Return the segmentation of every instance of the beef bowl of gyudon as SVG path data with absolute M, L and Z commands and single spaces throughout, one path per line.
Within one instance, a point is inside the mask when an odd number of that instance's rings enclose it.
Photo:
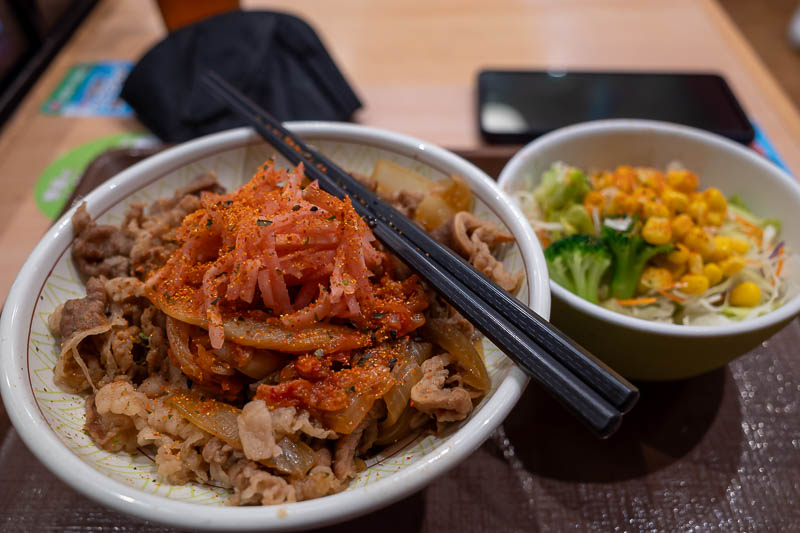
M 177 526 L 201 528 L 290 529 L 336 522 L 401 499 L 469 455 L 502 420 L 517 400 L 526 380 L 521 372 L 421 279 L 380 244 L 349 202 L 327 194 L 248 129 L 240 129 L 205 137 L 157 155 L 111 179 L 64 216 L 35 249 L 12 288 L 3 317 L 3 396 L 12 421 L 36 456 L 74 488 L 118 510 Z M 352 125 L 297 123 L 291 129 L 544 317 L 549 314 L 549 293 L 542 253 L 528 224 L 488 177 L 472 165 L 445 150 L 396 134 Z

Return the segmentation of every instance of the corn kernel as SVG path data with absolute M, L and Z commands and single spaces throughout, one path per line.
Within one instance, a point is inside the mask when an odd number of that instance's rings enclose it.
M 747 240 L 740 237 L 732 236 L 729 238 L 733 252 L 743 255 L 749 250 L 750 244 Z
M 600 212 L 604 211 L 603 210 L 605 205 L 605 196 L 601 192 L 597 191 L 591 191 L 585 195 L 583 204 L 587 211 L 591 213 L 592 209 L 596 209 Z
M 735 274 L 744 268 L 745 264 L 744 259 L 739 256 L 732 256 L 719 263 L 719 265 L 722 271 L 724 276 L 729 277 Z
M 721 226 L 725 218 L 722 212 L 716 211 L 710 211 L 706 213 L 704 221 L 707 225 L 717 226 L 717 227 Z
M 693 226 L 686 234 L 683 239 L 684 244 L 691 250 L 698 252 L 705 257 L 711 252 L 711 240 L 704 230 L 701 227 Z
M 656 217 L 669 217 L 670 213 L 668 208 L 663 204 L 652 201 L 649 201 L 644 204 L 642 213 L 645 218 Z
M 682 276 L 680 280 L 682 284 L 681 291 L 690 294 L 701 294 L 707 290 L 709 286 L 709 279 L 705 276 L 701 274 L 687 274 Z
M 714 261 L 720 261 L 728 258 L 732 253 L 732 247 L 730 238 L 723 236 L 715 236 L 712 240 L 712 248 L 709 257 Z
M 618 189 L 629 194 L 633 189 L 638 180 L 635 170 L 631 166 L 623 165 L 617 168 L 614 173 L 614 183 Z
M 687 264 L 690 274 L 702 274 L 704 267 L 703 260 L 700 254 L 696 252 L 690 252 L 687 260 Z
M 703 273 L 708 279 L 711 286 L 715 285 L 721 281 L 723 276 L 722 271 L 718 265 L 714 263 L 707 263 L 703 268 Z
M 633 195 L 640 201 L 651 201 L 657 199 L 657 192 L 653 189 L 646 187 L 640 187 L 642 186 L 634 188 Z
M 747 281 L 739 284 L 730 292 L 730 304 L 734 306 L 743 307 L 753 307 L 759 304 L 761 299 L 761 290 L 755 283 Z
M 674 238 L 679 239 L 683 238 L 694 225 L 694 221 L 686 214 L 681 214 L 672 219 L 671 223 L 673 236 Z
M 603 171 L 599 173 L 592 176 L 592 180 L 595 191 L 596 190 L 602 189 L 613 185 L 613 177 L 611 173 L 607 171 Z
M 651 290 L 665 289 L 671 286 L 673 282 L 672 274 L 667 268 L 653 267 L 651 266 L 644 269 L 638 284 L 639 293 L 645 293 Z
M 709 207 L 713 211 L 724 212 L 727 208 L 727 201 L 722 193 L 717 189 L 712 187 L 704 191 L 704 195 Z
M 688 262 L 689 255 L 690 253 L 688 249 L 685 245 L 679 243 L 674 250 L 667 255 L 667 259 L 670 263 L 678 265 Z
M 682 276 L 687 272 L 687 263 L 683 263 L 679 265 L 671 265 L 670 270 L 674 279 L 678 279 Z
M 608 207 L 608 215 L 620 215 L 633 214 L 637 212 L 639 205 L 635 198 L 629 194 L 623 192 L 619 192 L 613 197 Z
M 703 201 L 692 201 L 687 208 L 687 212 L 696 223 L 702 224 L 708 211 L 708 205 Z
M 658 245 L 670 242 L 672 238 L 671 226 L 669 220 L 664 217 L 650 217 L 646 222 L 642 230 L 642 236 L 648 243 Z
M 687 210 L 689 205 L 689 199 L 687 195 L 678 191 L 672 190 L 666 190 L 662 196 L 662 200 L 667 207 L 675 212 L 683 212 Z
M 647 168 L 645 169 L 639 169 L 639 173 L 640 179 L 645 186 L 656 191 L 661 191 L 664 186 L 664 176 L 662 172 L 655 169 Z
M 670 186 L 682 192 L 687 193 L 693 192 L 697 187 L 699 183 L 698 177 L 693 173 L 687 170 L 672 170 L 667 173 L 667 181 Z

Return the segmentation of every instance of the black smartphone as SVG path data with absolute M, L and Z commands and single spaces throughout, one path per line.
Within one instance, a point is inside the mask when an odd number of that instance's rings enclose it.
M 636 118 L 669 121 L 707 130 L 746 144 L 752 141 L 755 134 L 752 126 L 725 80 L 720 75 L 692 73 L 531 71 L 482 70 L 478 77 L 478 120 L 481 135 L 490 143 L 523 143 L 557 128 L 583 121 L 614 118 Z

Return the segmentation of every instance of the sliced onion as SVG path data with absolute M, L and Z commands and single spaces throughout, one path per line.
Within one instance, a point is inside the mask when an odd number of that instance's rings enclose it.
M 376 181 L 378 185 L 378 192 L 382 195 L 388 196 L 401 190 L 420 193 L 426 196 L 430 195 L 436 192 L 437 186 L 432 180 L 421 174 L 402 165 L 383 159 L 378 159 L 375 164 L 371 178 Z
M 314 462 L 314 453 L 313 449 L 301 441 L 296 441 L 285 435 L 277 444 L 281 449 L 283 453 L 274 457 L 260 461 L 264 465 L 294 477 L 300 477 L 305 475 L 311 468 Z
M 173 355 L 177 360 L 182 371 L 188 376 L 194 379 L 202 379 L 202 371 L 199 366 L 195 363 L 194 357 L 189 347 L 190 325 L 167 315 L 166 320 L 166 331 L 170 347 Z
M 275 352 L 267 350 L 253 350 L 252 356 L 246 364 L 236 369 L 245 375 L 254 379 L 262 379 L 274 372 L 284 367 L 289 362 L 286 358 Z
M 324 415 L 325 426 L 340 434 L 350 434 L 359 426 L 371 408 L 375 400 L 364 393 L 355 393 L 351 395 L 349 406 L 338 411 L 329 412 Z
M 224 442 L 241 451 L 242 445 L 239 436 L 237 419 L 241 411 L 229 404 L 212 399 L 191 391 L 182 391 L 166 398 L 165 403 L 177 410 L 181 416 L 197 427 L 217 437 Z
M 380 424 L 378 437 L 374 445 L 383 446 L 389 445 L 400 440 L 412 431 L 411 422 L 414 416 L 417 411 L 411 407 L 407 407 L 400 415 L 394 423 L 390 424 L 385 421 Z
M 237 343 L 258 348 L 291 353 L 301 353 L 321 349 L 326 353 L 360 348 L 370 344 L 370 337 L 348 327 L 323 323 L 319 323 L 303 328 L 290 328 L 283 325 L 278 321 L 258 321 L 246 318 L 242 320 L 226 320 L 224 326 L 226 336 Z
M 238 344 L 251 347 L 290 353 L 300 353 L 322 349 L 326 353 L 361 348 L 370 344 L 370 337 L 348 327 L 324 323 L 318 323 L 302 328 L 293 328 L 285 326 L 277 319 L 266 319 L 258 320 L 247 317 L 228 317 L 223 320 L 225 337 Z M 158 308 L 167 315 L 180 322 L 208 328 L 208 321 L 189 303 L 167 298 L 164 294 L 150 288 L 145 290 L 147 298 Z
M 394 385 L 383 397 L 387 410 L 387 417 L 385 422 L 389 425 L 393 425 L 398 419 L 408 405 L 411 395 L 411 390 L 414 385 L 421 380 L 423 373 L 413 356 L 407 359 L 401 364 L 396 365 L 392 373 L 395 383 Z
M 421 222 L 426 229 L 430 231 L 447 221 L 454 215 L 455 211 L 441 195 L 453 183 L 449 180 L 442 182 L 435 182 L 429 178 L 402 165 L 378 158 L 371 177 L 378 183 L 378 193 L 383 196 L 390 196 L 401 191 L 413 192 L 423 195 L 423 199 L 417 207 L 415 219 Z
M 407 348 L 408 352 L 416 359 L 418 365 L 421 365 L 423 362 L 431 357 L 433 352 L 433 345 L 428 342 L 419 342 L 413 341 L 408 343 Z
M 474 202 L 472 193 L 465 179 L 458 175 L 452 175 L 449 179 L 441 183 L 445 189 L 439 194 L 455 212 L 464 211 L 471 211 Z
M 230 343 L 225 343 L 220 349 L 212 349 L 217 358 L 228 365 L 233 368 L 238 368 L 243 366 L 252 359 L 254 350 L 249 347 L 242 346 L 231 341 Z
M 461 370 L 464 383 L 480 391 L 487 391 L 491 385 L 490 379 L 484 363 L 482 359 L 469 339 L 460 329 L 443 319 L 429 319 L 424 328 L 425 336 L 446 350 L 452 357 Z

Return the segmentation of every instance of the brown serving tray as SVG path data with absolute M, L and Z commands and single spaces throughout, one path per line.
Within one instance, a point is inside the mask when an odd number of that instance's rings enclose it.
M 559 531 L 762 531 L 779 532 L 800 531 L 800 359 L 800 321 L 795 320 L 779 334 L 727 367 L 693 379 L 668 383 L 640 383 L 641 399 L 616 435 L 602 442 L 595 439 L 534 384 L 530 385 L 504 424 L 471 457 L 421 491 L 385 509 L 324 531 L 358 532 L 392 531 L 441 533 Z M 9 531 L 166 531 L 173 530 L 133 519 L 97 505 L 59 481 L 29 453 L 10 424 L 4 410 L 0 412 L 0 526 Z M 89 166 L 75 193 L 77 199 L 116 173 L 162 148 L 145 150 L 117 149 L 102 155 Z

